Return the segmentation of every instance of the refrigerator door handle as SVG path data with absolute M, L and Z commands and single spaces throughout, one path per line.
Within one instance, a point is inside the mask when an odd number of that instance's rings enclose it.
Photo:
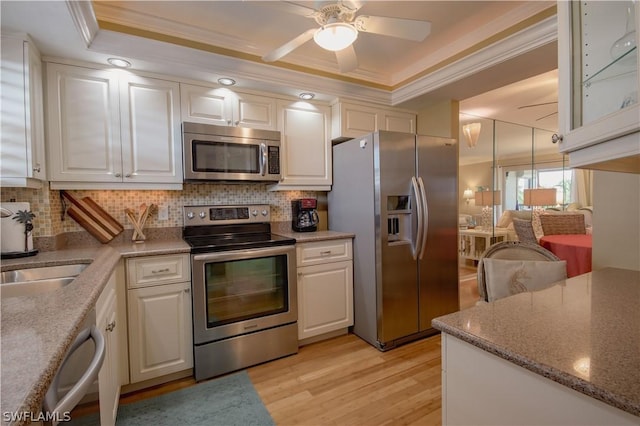
M 411 179 L 411 181 L 415 199 L 415 203 L 417 214 L 417 228 L 415 245 L 412 246 L 412 251 L 413 259 L 416 260 L 418 259 L 418 255 L 422 242 L 423 213 L 423 204 L 421 198 L 421 193 L 418 182 L 414 175 Z
M 425 251 L 427 238 L 428 228 L 428 219 L 429 213 L 426 194 L 425 186 L 422 177 L 417 177 L 418 184 L 420 191 L 420 195 L 423 214 L 423 222 L 424 224 L 421 228 L 419 225 L 419 228 L 422 232 L 421 244 L 419 246 L 419 259 L 422 259 Z

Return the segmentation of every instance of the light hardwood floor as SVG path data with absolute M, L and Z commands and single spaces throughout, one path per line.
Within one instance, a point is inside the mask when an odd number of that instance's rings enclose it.
M 386 352 L 379 351 L 353 334 L 349 334 L 302 347 L 298 354 L 246 369 L 250 378 L 267 409 L 278 426 L 293 425 L 413 425 L 428 426 L 441 424 L 441 357 L 440 336 L 436 335 L 407 344 Z M 460 268 L 460 309 L 472 307 L 478 299 L 474 267 L 468 266 Z M 174 391 L 195 384 L 194 378 L 186 378 L 153 388 L 122 396 L 120 403 L 126 404 Z M 99 410 L 95 403 L 76 407 L 72 414 L 74 418 Z

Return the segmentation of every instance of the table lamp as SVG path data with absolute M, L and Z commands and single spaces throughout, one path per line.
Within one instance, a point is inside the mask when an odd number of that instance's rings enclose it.
M 535 189 L 524 189 L 524 198 L 523 205 L 532 207 L 532 225 L 535 233 L 538 237 L 543 234 L 540 220 L 540 216 L 543 211 L 543 206 L 555 205 L 557 203 L 556 198 L 557 190 L 554 188 L 539 188 Z
M 475 193 L 475 206 L 483 206 L 482 213 L 482 221 L 481 228 L 486 231 L 490 230 L 493 224 L 492 215 L 492 206 L 501 204 L 501 191 L 479 191 Z

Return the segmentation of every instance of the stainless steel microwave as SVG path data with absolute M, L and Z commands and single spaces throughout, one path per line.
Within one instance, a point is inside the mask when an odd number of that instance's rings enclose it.
M 280 158 L 280 132 L 236 127 L 232 127 L 184 122 L 183 127 L 183 145 L 184 181 L 225 181 L 276 182 L 280 180 L 281 175 Z

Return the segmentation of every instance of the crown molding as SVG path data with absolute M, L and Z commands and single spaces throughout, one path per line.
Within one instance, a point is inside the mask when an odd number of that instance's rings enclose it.
M 90 46 L 99 29 L 92 5 L 90 1 L 75 1 L 67 0 L 65 1 L 71 17 L 77 28 L 87 48 Z
M 471 53 L 456 61 L 426 74 L 412 82 L 393 90 L 391 97 L 391 105 L 396 105 L 407 101 L 453 83 L 481 71 L 557 40 L 557 17 L 553 15 L 512 35 Z

